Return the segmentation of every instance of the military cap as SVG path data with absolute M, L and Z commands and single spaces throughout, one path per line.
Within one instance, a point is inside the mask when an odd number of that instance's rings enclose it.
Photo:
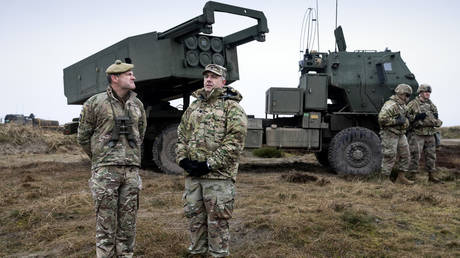
M 432 89 L 430 85 L 426 84 L 421 84 L 418 89 L 417 92 L 417 93 L 424 92 L 430 92 L 431 94 L 432 90 Z
M 110 65 L 106 70 L 106 74 L 118 74 L 126 72 L 133 69 L 134 65 L 132 64 L 124 63 L 120 60 L 116 60 L 114 64 Z
M 204 72 L 203 70 L 203 75 L 207 72 L 211 72 L 215 74 L 223 77 L 224 78 L 226 77 L 226 73 L 227 69 L 225 67 L 215 64 L 209 64 L 207 65 L 206 66 Z

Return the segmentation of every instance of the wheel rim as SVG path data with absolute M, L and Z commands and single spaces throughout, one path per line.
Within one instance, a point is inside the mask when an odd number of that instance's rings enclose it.
M 345 150 L 347 163 L 354 167 L 359 168 L 366 166 L 371 160 L 371 151 L 369 147 L 365 144 L 361 142 L 355 142 L 348 145 Z

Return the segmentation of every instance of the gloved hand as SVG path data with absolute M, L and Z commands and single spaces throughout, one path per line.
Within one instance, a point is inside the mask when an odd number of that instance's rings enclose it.
M 427 113 L 417 113 L 414 119 L 414 121 L 421 120 L 425 119 L 427 115 L 425 114 Z
M 395 125 L 404 125 L 406 121 L 406 117 L 401 115 L 399 115 L 395 120 Z
M 191 172 L 196 166 L 197 161 L 193 161 L 187 158 L 184 158 L 179 162 L 179 166 L 183 168 L 187 173 L 191 174 Z
M 193 160 L 192 161 L 193 167 L 189 174 L 194 177 L 200 177 L 207 174 L 211 171 L 208 166 L 206 161 L 201 162 Z

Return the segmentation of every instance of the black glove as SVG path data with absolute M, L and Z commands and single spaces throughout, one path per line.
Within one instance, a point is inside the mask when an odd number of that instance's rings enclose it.
M 417 113 L 414 119 L 414 121 L 421 120 L 425 119 L 427 115 L 425 114 L 427 113 Z
M 395 120 L 395 125 L 404 125 L 406 121 L 406 117 L 401 115 L 399 115 Z
M 189 174 L 194 177 L 200 177 L 207 174 L 211 171 L 208 166 L 206 161 L 200 162 L 193 160 L 192 161 L 193 167 Z
M 179 163 L 179 166 L 183 168 L 186 172 L 190 174 L 192 170 L 196 167 L 196 161 L 193 161 L 187 158 L 183 158 Z
M 434 113 L 434 116 L 437 120 L 439 118 L 438 115 L 438 113 Z

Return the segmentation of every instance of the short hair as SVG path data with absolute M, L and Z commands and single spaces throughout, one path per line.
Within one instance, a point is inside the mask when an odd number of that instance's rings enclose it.
M 112 75 L 117 76 L 121 75 L 119 74 L 121 73 L 114 73 L 110 74 L 107 74 L 107 80 L 110 85 L 112 81 L 111 78 Z

